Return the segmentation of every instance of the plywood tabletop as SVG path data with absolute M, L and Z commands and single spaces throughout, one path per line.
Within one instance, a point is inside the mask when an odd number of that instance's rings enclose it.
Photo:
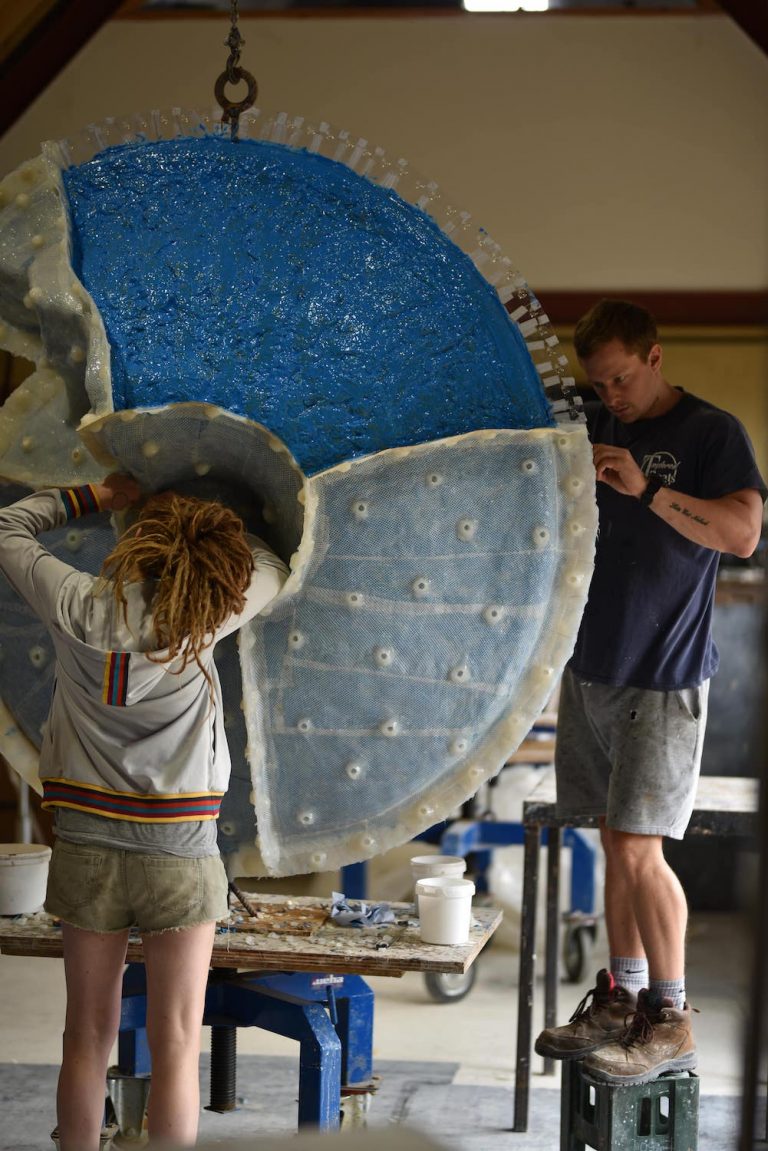
M 396 923 L 362 928 L 336 926 L 330 915 L 330 900 L 310 897 L 290 897 L 260 893 L 246 894 L 250 905 L 258 914 L 250 918 L 245 910 L 236 905 L 228 921 L 219 924 L 214 943 L 212 967 L 245 970 L 322 972 L 341 974 L 400 976 L 410 971 L 464 974 L 500 924 L 503 913 L 495 908 L 473 907 L 469 941 L 466 945 L 438 946 L 422 942 L 413 904 L 391 903 Z M 59 924 L 41 911 L 28 916 L 0 917 L 0 954 L 58 957 L 62 956 L 62 934 Z M 141 937 L 131 934 L 127 956 L 128 962 L 142 962 Z

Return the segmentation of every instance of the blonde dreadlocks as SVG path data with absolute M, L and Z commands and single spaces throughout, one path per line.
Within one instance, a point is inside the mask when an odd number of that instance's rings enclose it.
M 156 588 L 152 603 L 152 618 L 159 645 L 169 650 L 161 662 L 167 662 L 182 654 L 182 671 L 193 658 L 211 683 L 200 657 L 216 630 L 230 615 L 242 611 L 254 566 L 252 554 L 245 536 L 243 521 L 221 503 L 168 493 L 148 498 L 131 528 L 125 533 L 103 564 L 102 575 L 111 582 L 116 600 L 127 613 L 124 583 L 140 580 L 154 580 Z

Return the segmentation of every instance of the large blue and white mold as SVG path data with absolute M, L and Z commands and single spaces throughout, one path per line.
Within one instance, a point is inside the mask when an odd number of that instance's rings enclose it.
M 35 371 L 0 408 L 0 475 L 19 485 L 71 484 L 102 476 L 106 467 L 128 468 L 152 491 L 173 484 L 242 501 L 245 516 L 292 565 L 283 593 L 240 635 L 238 668 L 233 643 L 218 653 L 235 768 L 220 820 L 220 843 L 233 875 L 321 871 L 376 855 L 446 817 L 502 767 L 546 704 L 573 646 L 591 575 L 596 527 L 591 451 L 567 364 L 540 304 L 491 239 L 404 164 L 323 125 L 257 114 L 241 119 L 241 142 L 231 143 L 205 117 L 159 115 L 92 128 L 81 140 L 50 145 L 0 184 L 0 343 L 35 363 Z M 47 692 L 20 688 L 7 659 L 0 661 L 0 693 L 8 718 L 0 746 L 11 762 L 30 765 Z M 26 643 L 2 626 L 4 648 Z M 25 676 L 45 675 L 27 658 Z

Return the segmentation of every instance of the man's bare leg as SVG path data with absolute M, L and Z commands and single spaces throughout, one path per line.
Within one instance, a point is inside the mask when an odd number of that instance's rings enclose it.
M 661 837 L 632 834 L 602 827 L 601 834 L 606 860 L 605 915 L 611 954 L 626 956 L 647 956 L 651 981 L 683 980 L 685 967 L 685 938 L 687 923 L 687 903 L 679 880 L 664 858 Z

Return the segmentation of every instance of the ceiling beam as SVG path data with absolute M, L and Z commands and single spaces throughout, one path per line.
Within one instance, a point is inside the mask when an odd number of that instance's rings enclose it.
M 47 5 L 40 5 L 39 12 L 19 40 L 14 43 L 7 55 L 0 63 L 0 135 L 4 134 L 56 76 L 120 6 L 121 0 L 60 0 Z
M 768 0 L 718 0 L 720 8 L 729 16 L 764 53 L 768 55 Z
M 540 288 L 535 292 L 552 323 L 565 325 L 574 323 L 602 297 L 627 299 L 648 309 L 660 324 L 678 325 L 733 326 L 768 326 L 768 291 L 762 290 L 650 290 L 609 288 L 590 290 L 561 290 Z
M 0 60 L 6 60 L 12 51 L 29 33 L 48 11 L 56 4 L 57 0 L 15 0 L 14 4 L 6 4 L 0 8 Z

